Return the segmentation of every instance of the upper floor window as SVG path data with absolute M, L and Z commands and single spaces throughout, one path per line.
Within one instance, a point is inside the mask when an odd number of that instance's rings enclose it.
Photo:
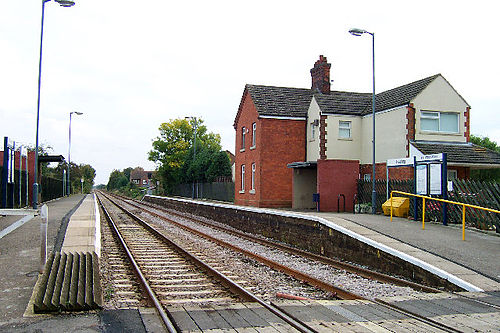
M 310 123 L 310 130 L 311 136 L 310 140 L 312 141 L 315 140 L 316 136 L 317 128 L 319 124 L 319 120 L 317 119 Z
M 245 144 L 246 128 L 244 127 L 242 127 L 241 140 L 241 150 L 244 150 L 245 148 Z
M 344 139 L 350 139 L 351 137 L 351 121 L 339 121 L 339 138 Z
M 250 148 L 255 148 L 256 146 L 256 123 L 253 123 L 252 126 L 252 147 Z
M 423 131 L 444 132 L 447 133 L 459 133 L 459 114 L 457 113 L 446 112 L 428 111 L 421 111 L 420 118 L 420 129 Z

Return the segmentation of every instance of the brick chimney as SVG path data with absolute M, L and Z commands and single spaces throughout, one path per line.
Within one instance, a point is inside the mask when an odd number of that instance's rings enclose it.
M 315 62 L 314 67 L 310 70 L 312 81 L 312 85 L 311 89 L 315 92 L 319 91 L 324 94 L 330 94 L 330 72 L 331 64 L 327 63 L 327 58 L 322 55 L 320 55 L 318 60 Z

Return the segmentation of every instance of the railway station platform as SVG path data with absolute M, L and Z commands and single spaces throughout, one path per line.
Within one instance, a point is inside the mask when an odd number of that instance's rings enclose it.
M 240 209 L 247 209 L 270 212 L 290 216 L 306 216 L 324 221 L 352 236 L 374 244 L 411 260 L 454 276 L 490 294 L 500 291 L 500 265 L 497 259 L 500 252 L 500 237 L 494 234 L 466 230 L 465 241 L 461 241 L 461 231 L 458 227 L 426 223 L 425 230 L 421 230 L 421 223 L 405 219 L 394 218 L 392 224 L 386 216 L 362 214 L 303 212 L 236 207 Z M 21 218 L 0 216 L 0 283 L 0 331 L 15 332 L 91 331 L 110 332 L 109 327 L 122 328 L 135 327 L 134 331 L 145 332 L 145 318 L 154 316 L 143 309 L 139 310 L 91 312 L 80 315 L 68 315 L 52 316 L 42 315 L 32 316 L 26 311 L 37 279 L 40 256 L 40 227 L 41 217 L 37 216 L 14 228 L 13 226 Z M 47 249 L 57 251 L 80 252 L 98 249 L 100 245 L 95 241 L 99 234 L 95 223 L 98 212 L 93 196 L 74 195 L 49 202 L 48 241 Z M 342 320 L 350 322 L 354 320 L 363 327 L 348 327 L 356 331 L 364 331 L 364 328 L 372 328 L 371 317 L 360 312 L 353 315 L 360 305 L 343 301 L 345 303 L 321 304 L 347 318 Z M 421 304 L 423 300 L 392 299 L 386 301 L 409 307 Z M 291 310 L 303 311 L 303 305 L 290 302 Z M 445 304 L 443 309 L 449 309 L 451 305 Z M 440 310 L 445 316 L 450 315 L 444 310 Z M 488 328 L 493 328 L 495 324 L 489 324 Z M 224 206 L 236 208 L 233 204 Z M 10 227 L 8 233 L 1 233 Z M 321 318 L 310 317 L 317 321 Z M 196 203 L 208 204 L 204 201 Z M 468 317 L 463 317 L 466 323 Z
M 99 256 L 101 251 L 101 239 L 100 224 L 95 222 L 101 221 L 95 195 L 91 194 L 86 196 L 69 220 L 65 234 L 64 240 L 61 251 L 69 253 L 94 252 Z
M 421 221 L 418 222 L 404 218 L 393 217 L 392 223 L 389 217 L 382 215 L 339 213 L 317 212 L 305 212 L 300 214 L 322 218 L 337 226 L 363 241 L 369 242 L 383 250 L 405 259 L 457 283 L 469 291 L 500 291 L 500 263 L 498 259 L 500 252 L 500 234 L 475 230 L 465 229 L 465 240 L 462 240 L 462 231 L 460 226 L 451 225 L 445 226 L 441 224 L 426 222 L 424 231 Z

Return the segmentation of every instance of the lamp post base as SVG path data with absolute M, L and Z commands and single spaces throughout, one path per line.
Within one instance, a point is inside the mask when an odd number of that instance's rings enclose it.
M 376 214 L 376 191 L 372 191 L 372 214 Z
M 34 183 L 33 186 L 33 198 L 32 203 L 33 209 L 37 209 L 38 203 L 38 199 L 39 185 L 38 183 Z

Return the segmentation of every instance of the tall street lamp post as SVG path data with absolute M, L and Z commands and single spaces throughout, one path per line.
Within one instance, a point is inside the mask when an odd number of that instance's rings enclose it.
M 70 156 L 71 146 L 71 124 L 72 114 L 80 115 L 84 115 L 83 114 L 82 112 L 72 111 L 71 113 L 70 111 L 69 130 L 69 137 L 68 156 L 67 176 L 68 179 L 67 184 L 67 196 L 69 196 L 71 192 L 70 172 L 70 166 L 71 160 Z
M 360 36 L 364 34 L 370 34 L 372 37 L 372 79 L 373 83 L 372 100 L 372 127 L 373 125 L 372 132 L 372 148 L 373 152 L 372 157 L 372 214 L 376 214 L 376 198 L 375 179 L 376 175 L 375 168 L 376 164 L 375 151 L 375 111 L 376 107 L 375 100 L 375 58 L 374 37 L 374 33 L 361 29 L 353 28 L 348 32 L 355 36 Z
M 33 196 L 33 208 L 37 210 L 38 202 L 38 186 L 39 188 L 38 179 L 38 162 L 39 156 L 38 152 L 39 144 L 39 126 L 40 96 L 41 80 L 42 58 L 43 35 L 44 19 L 45 3 L 51 0 L 42 0 L 41 30 L 40 45 L 39 64 L 38 87 L 37 112 L 36 129 L 35 162 L 34 173 Z M 75 3 L 70 0 L 54 0 L 63 7 L 72 7 Z
M 189 116 L 191 117 L 185 117 L 185 119 L 190 119 L 194 121 L 194 135 L 193 154 L 193 163 L 194 163 L 196 155 L 196 151 L 197 133 L 197 118 L 195 117 Z M 196 198 L 195 197 L 195 179 L 193 179 L 192 190 L 192 199 Z

